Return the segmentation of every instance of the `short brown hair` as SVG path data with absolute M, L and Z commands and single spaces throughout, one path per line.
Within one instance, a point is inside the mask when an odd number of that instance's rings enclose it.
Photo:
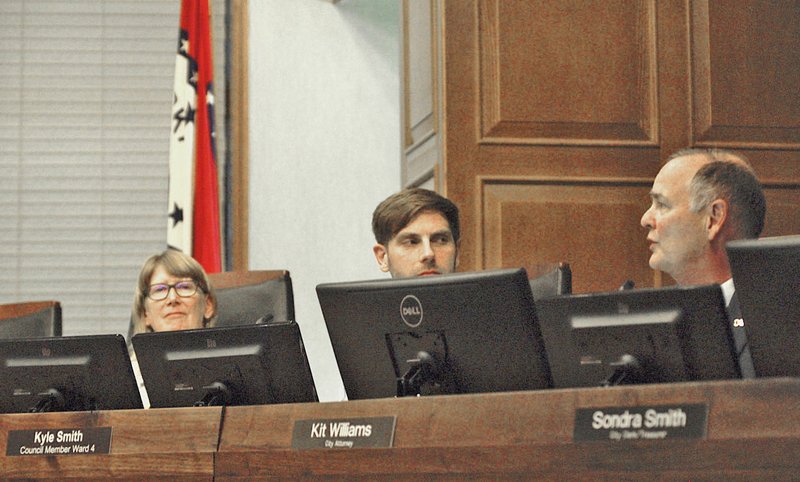
M 380 244 L 386 245 L 393 237 L 413 220 L 416 216 L 425 211 L 434 211 L 443 215 L 447 220 L 455 242 L 459 243 L 460 235 L 459 214 L 457 206 L 450 200 L 432 191 L 421 188 L 408 188 L 390 196 L 378 205 L 373 213 L 372 228 L 376 241 Z
M 159 266 L 163 266 L 166 271 L 173 276 L 192 279 L 201 291 L 208 296 L 216 310 L 216 296 L 203 267 L 192 257 L 180 251 L 173 249 L 168 249 L 163 252 L 152 256 L 146 260 L 140 272 L 136 288 L 132 313 L 133 329 L 131 335 L 147 331 L 145 324 L 145 303 L 150 281 L 155 271 Z M 216 313 L 209 318 L 203 320 L 204 328 L 213 325 Z

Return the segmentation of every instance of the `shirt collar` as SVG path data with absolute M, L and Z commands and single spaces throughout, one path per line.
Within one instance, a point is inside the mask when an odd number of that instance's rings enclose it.
M 724 282 L 720 285 L 725 302 L 725 305 L 728 306 L 729 305 L 735 290 L 734 282 L 733 281 L 733 277 Z

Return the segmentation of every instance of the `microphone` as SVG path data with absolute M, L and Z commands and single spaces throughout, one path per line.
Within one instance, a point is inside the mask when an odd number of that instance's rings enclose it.
M 633 289 L 636 283 L 632 280 L 628 279 L 618 288 L 619 291 L 623 291 Z

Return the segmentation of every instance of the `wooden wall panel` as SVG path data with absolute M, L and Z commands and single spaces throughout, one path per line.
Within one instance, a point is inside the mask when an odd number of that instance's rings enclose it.
M 249 269 L 249 154 L 249 113 L 248 26 L 248 0 L 229 0 L 230 12 L 230 36 L 229 71 L 230 79 L 227 83 L 228 93 L 226 112 L 229 117 L 230 134 L 227 146 L 230 151 L 231 159 L 230 175 L 232 179 L 230 198 L 228 199 L 231 219 L 230 224 L 231 229 L 230 254 L 226 258 L 231 262 L 225 269 L 242 271 Z
M 495 0 L 482 2 L 479 18 L 480 44 L 480 92 L 482 119 L 480 143 L 580 144 L 655 145 L 658 133 L 657 112 L 655 9 L 653 0 L 595 0 L 577 5 L 571 2 L 513 2 Z
M 757 148 L 800 149 L 800 35 L 800 1 L 765 2 L 758 0 L 701 0 L 693 2 L 691 33 L 692 40 L 693 136 L 697 145 Z
M 800 183 L 789 183 L 781 185 L 769 185 L 765 186 L 765 192 L 767 203 L 767 213 L 765 225 L 762 236 L 776 236 L 790 234 L 800 234 Z
M 638 225 L 652 180 L 669 155 L 678 149 L 693 146 L 719 146 L 737 150 L 749 157 L 766 188 L 769 203 L 766 235 L 800 233 L 800 39 L 800 0 L 782 2 L 683 0 L 443 0 L 443 70 L 441 191 L 462 208 L 461 270 L 567 261 L 573 268 L 576 291 L 608 290 L 630 277 L 640 286 L 661 286 L 662 275 L 648 269 L 644 230 Z
M 660 167 L 663 154 L 661 118 L 687 115 L 681 104 L 672 100 L 685 94 L 686 89 L 662 92 L 659 88 L 659 63 L 670 66 L 669 73 L 680 72 L 683 64 L 660 61 L 658 27 L 661 23 L 686 22 L 686 14 L 660 16 L 658 3 L 650 0 L 585 1 L 445 1 L 444 78 L 445 82 L 444 159 L 443 181 L 445 193 L 461 207 L 463 230 L 461 265 L 464 270 L 547 262 L 553 259 L 530 259 L 532 254 L 514 251 L 499 238 L 484 238 L 484 230 L 490 231 L 479 192 L 483 187 L 477 178 L 505 177 L 578 179 L 574 182 L 554 183 L 554 190 L 593 185 L 611 199 L 630 195 L 630 185 L 648 186 Z M 624 253 L 601 259 L 583 251 L 583 246 L 597 246 L 611 221 L 604 216 L 622 216 L 632 223 L 626 228 L 632 239 L 642 235 L 638 222 L 640 212 L 621 214 L 609 210 L 586 222 L 580 240 L 575 232 L 562 241 L 581 262 L 566 259 L 586 282 L 582 289 L 607 288 L 608 262 L 621 267 Z M 653 283 L 654 276 L 640 273 L 646 286 Z M 538 206 L 535 201 L 519 205 L 521 210 Z M 629 203 L 645 203 L 647 189 L 644 194 Z M 556 226 L 541 225 L 544 232 L 556 232 Z M 622 179 L 621 183 L 608 183 L 606 179 Z M 503 255 L 492 252 L 503 248 Z M 528 220 L 537 216 L 534 209 Z
M 646 243 L 646 230 L 639 227 L 639 219 L 648 206 L 649 179 L 587 181 L 580 179 L 483 179 L 483 208 L 479 222 L 484 228 L 483 239 L 484 267 L 490 268 L 530 266 L 547 262 L 566 261 L 572 266 L 573 292 L 607 291 L 617 289 L 626 279 L 633 279 L 639 285 L 651 286 L 654 282 L 653 275 L 647 264 L 649 253 Z M 588 270 L 595 264 L 606 266 L 605 270 Z

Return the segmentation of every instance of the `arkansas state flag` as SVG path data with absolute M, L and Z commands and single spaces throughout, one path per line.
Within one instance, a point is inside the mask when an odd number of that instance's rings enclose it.
M 170 150 L 169 213 L 167 243 L 169 247 L 180 250 L 192 256 L 210 273 L 221 271 L 221 253 L 217 172 L 215 160 L 213 70 L 208 0 L 182 0 L 179 38 L 175 69 Z

